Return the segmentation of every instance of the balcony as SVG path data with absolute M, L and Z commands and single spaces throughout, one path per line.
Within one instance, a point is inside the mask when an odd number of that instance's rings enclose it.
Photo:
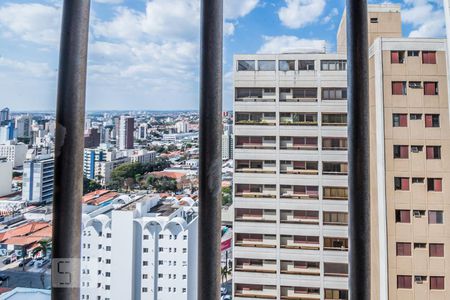
M 348 147 L 347 142 L 347 138 L 340 138 L 324 137 L 322 140 L 322 150 L 331 151 L 347 151 Z
M 317 137 L 280 137 L 280 149 L 283 150 L 318 150 L 318 144 Z
M 276 161 L 251 160 L 236 160 L 235 165 L 236 163 L 236 170 L 235 168 L 236 173 L 259 173 L 272 174 L 276 174 Z
M 348 264 L 338 263 L 324 263 L 324 274 L 325 276 L 334 277 L 348 277 Z
M 235 221 L 244 222 L 256 222 L 271 223 L 275 223 L 276 221 L 276 210 L 258 209 L 250 209 L 238 208 L 236 209 L 235 210 Z
M 236 284 L 235 287 L 235 297 L 241 297 L 261 299 L 277 299 L 277 291 L 276 286 L 272 285 L 266 285 L 246 284 Z
M 314 225 L 319 224 L 319 212 L 317 211 L 299 210 L 281 210 L 280 215 L 280 221 L 281 223 L 292 224 L 310 224 Z
M 273 112 L 263 112 L 265 113 L 253 112 L 248 113 L 240 112 L 236 112 L 236 119 L 235 124 L 238 125 L 247 125 L 268 126 L 276 126 L 276 114 Z
M 295 126 L 318 126 L 317 113 L 287 113 L 281 112 L 280 115 L 280 125 Z
M 296 287 L 282 286 L 281 289 L 281 299 L 298 300 L 319 300 L 320 298 L 320 288 L 316 288 Z
M 292 236 L 285 235 L 281 235 L 280 240 L 280 247 L 282 248 L 291 249 L 312 250 L 320 250 L 319 237 L 313 236 L 298 236 L 290 235 Z
M 348 175 L 348 163 L 344 162 L 323 162 L 322 174 L 325 175 Z
M 308 161 L 280 161 L 280 173 L 283 174 L 291 174 L 312 175 L 318 175 L 318 162 Z
M 317 199 L 319 198 L 318 191 L 318 187 L 316 186 L 299 186 L 281 185 L 280 188 L 280 197 L 286 199 Z
M 276 248 L 276 236 L 274 235 L 258 234 L 251 234 L 237 233 L 235 237 L 235 246 L 242 247 L 268 248 Z
M 276 148 L 276 137 L 246 136 L 236 136 L 236 149 L 270 149 L 275 150 Z
M 267 273 L 276 273 L 277 271 L 277 267 L 276 260 L 254 259 L 235 258 L 235 271 L 244 272 Z
M 347 290 L 329 289 L 325 289 L 325 300 L 347 300 L 349 299 Z
M 323 225 L 345 226 L 348 226 L 348 213 L 346 212 L 323 212 Z
M 326 113 L 328 114 L 323 113 L 322 116 L 322 126 L 347 126 L 347 114 L 345 113 L 338 113 L 332 114 Z
M 318 276 L 320 276 L 320 263 L 318 262 L 293 261 L 281 261 L 281 268 L 280 272 L 283 274 L 299 275 Z
M 279 101 L 282 102 L 316 102 L 318 101 L 317 92 L 317 88 L 280 88 L 280 94 Z
M 323 190 L 323 199 L 326 200 L 348 200 L 348 188 L 346 187 L 324 187 Z
M 324 250 L 333 251 L 348 251 L 348 239 L 346 238 L 325 237 L 324 237 Z
M 235 102 L 276 102 L 276 95 L 275 88 L 236 88 L 235 97 Z
M 276 198 L 276 185 L 272 185 L 252 184 L 236 184 L 236 190 L 235 195 L 236 197 L 251 198 Z

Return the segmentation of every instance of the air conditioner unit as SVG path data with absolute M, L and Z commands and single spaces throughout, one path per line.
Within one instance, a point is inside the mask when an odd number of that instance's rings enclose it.
M 421 215 L 420 211 L 415 211 L 413 212 L 414 216 L 414 217 L 419 218 L 421 217 Z
M 422 284 L 424 280 L 424 276 L 415 276 L 415 282 L 418 284 Z

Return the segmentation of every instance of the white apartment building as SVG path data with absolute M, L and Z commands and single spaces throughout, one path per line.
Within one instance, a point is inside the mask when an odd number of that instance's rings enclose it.
M 0 158 L 0 197 L 11 193 L 12 177 L 12 170 L 13 166 L 12 162 L 7 161 L 5 158 Z
M 84 149 L 83 170 L 84 176 L 92 180 L 96 180 L 103 185 L 110 183 L 111 179 L 111 174 L 114 169 L 120 165 L 126 163 L 130 162 L 130 158 L 125 156 L 119 152 L 114 149 L 108 149 L 100 147 L 93 149 Z
M 236 55 L 234 59 L 234 84 L 235 88 L 234 111 L 234 220 L 233 225 L 234 233 L 233 294 L 235 299 L 348 299 L 348 246 L 347 137 L 347 91 L 346 58 L 342 54 L 312 53 L 242 55 Z
M 189 132 L 189 123 L 187 121 L 181 120 L 183 121 L 179 121 L 175 124 L 176 132 L 179 133 L 185 133 Z
M 2 144 L 0 144 L 0 157 L 5 157 L 8 161 L 13 162 L 13 166 L 14 168 L 18 167 L 23 166 L 28 148 L 28 146 L 23 143 L 17 143 L 13 141 L 7 141 L 6 143 Z
M 20 116 L 15 119 L 15 125 L 16 137 L 19 138 L 31 138 L 32 116 L 28 115 L 22 115 L 24 116 Z
M 189 198 L 168 200 L 161 200 L 157 195 L 141 195 L 131 199 L 125 195 L 113 200 L 110 206 L 101 208 L 83 216 L 82 252 L 81 257 L 81 299 L 121 300 L 125 299 L 146 300 L 197 300 L 197 211 L 196 202 Z
M 222 136 L 222 160 L 228 160 L 233 158 L 233 138 L 232 134 L 224 133 Z
M 139 163 L 144 164 L 149 163 L 155 160 L 157 155 L 156 151 L 149 151 L 144 149 L 140 149 L 138 150 L 129 150 L 127 151 L 127 155 L 132 163 Z
M 29 203 L 39 203 L 43 202 L 48 203 L 52 202 L 53 198 L 54 164 L 54 157 L 50 154 L 45 155 L 40 155 L 33 159 L 24 163 L 23 174 L 22 199 Z

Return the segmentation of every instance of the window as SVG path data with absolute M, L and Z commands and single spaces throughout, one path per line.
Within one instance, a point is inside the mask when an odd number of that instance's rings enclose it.
M 428 223 L 431 224 L 443 224 L 443 211 L 429 211 L 428 214 Z
M 346 187 L 323 187 L 323 199 L 336 200 L 347 200 L 348 198 L 348 188 Z
M 105 285 L 105 290 L 110 290 L 110 285 Z
M 158 287 L 158 291 L 163 291 L 163 288 L 162 287 Z
M 394 158 L 407 159 L 408 159 L 409 155 L 409 147 L 406 145 L 394 145 Z
M 106 259 L 106 264 L 111 264 L 111 259 Z
M 378 18 L 370 18 L 370 23 L 376 24 L 377 22 L 378 24 Z M 333 297 L 332 299 L 334 299 Z M 337 297 L 336 299 L 338 299 Z
M 343 113 L 341 114 L 337 113 L 335 114 L 327 113 L 323 113 L 322 116 L 322 126 L 345 126 L 347 123 L 347 114 Z
M 439 114 L 426 114 L 425 117 L 425 127 L 429 128 L 430 127 L 440 127 L 440 118 Z
M 163 274 L 161 273 L 159 273 L 158 276 L 158 278 L 163 278 Z
M 394 180 L 394 186 L 395 190 L 409 191 L 409 178 L 405 177 L 395 177 Z
M 422 88 L 422 83 L 419 81 L 409 81 L 409 87 L 413 89 L 418 89 Z
M 418 153 L 423 151 L 423 146 L 417 145 L 411 145 L 411 152 L 414 153 Z
M 407 127 L 408 125 L 407 114 L 393 114 L 393 127 Z
M 417 275 L 416 276 L 415 274 L 414 279 L 415 282 L 420 284 L 427 280 L 427 276 Z
M 142 290 L 143 293 L 146 293 L 148 291 L 147 287 L 143 287 Z
M 262 98 L 263 96 L 263 89 L 261 88 L 236 88 L 236 98 Z
M 427 146 L 426 149 L 426 158 L 429 159 L 441 159 L 441 146 Z
M 416 50 L 411 50 L 407 52 L 407 55 L 411 57 L 418 57 L 420 53 L 420 51 Z
M 397 242 L 396 246 L 396 250 L 397 256 L 411 256 L 411 243 L 399 242 Z
M 314 60 L 301 60 L 297 63 L 299 63 L 299 70 L 302 71 L 311 71 L 315 70 L 315 64 Z
M 396 223 L 410 223 L 411 221 L 410 214 L 410 210 L 396 210 Z
M 422 114 L 412 113 L 410 115 L 410 120 L 421 120 L 422 118 Z
M 444 244 L 436 243 L 430 243 L 429 248 L 429 256 L 432 257 L 444 257 Z
M 143 266 L 148 266 L 148 261 L 143 261 Z
M 418 218 L 426 216 L 425 215 L 426 211 L 424 210 L 413 210 L 413 213 L 414 217 Z
M 282 71 L 294 71 L 295 69 L 295 61 L 293 60 L 280 60 L 279 63 L 279 70 Z
M 164 237 L 164 235 L 163 234 L 159 234 L 159 239 L 163 239 Z
M 143 253 L 148 253 L 148 248 L 143 248 Z
M 434 51 L 422 51 L 422 63 L 425 64 L 436 64 L 436 52 Z
M 391 63 L 394 64 L 402 64 L 404 63 L 405 55 L 405 51 L 391 51 Z
M 347 98 L 347 88 L 322 88 L 322 99 L 325 100 L 346 100 Z
M 255 71 L 256 69 L 256 65 L 254 60 L 239 60 L 238 63 L 238 67 L 237 65 L 238 71 Z
M 427 183 L 427 190 L 430 191 L 441 192 L 442 190 L 442 179 L 440 178 L 428 178 Z
M 405 95 L 407 94 L 406 87 L 406 82 L 404 81 L 396 81 L 392 82 L 392 95 Z
M 323 224 L 326 225 L 348 225 L 348 213 L 344 212 L 323 212 Z
M 110 272 L 106 272 L 105 275 L 105 277 L 111 277 L 111 276 Z
M 412 287 L 412 276 L 408 275 L 397 275 L 397 288 L 400 289 L 411 289 Z
M 414 243 L 414 249 L 425 249 L 426 247 L 426 243 Z
M 325 60 L 321 61 L 321 70 L 324 71 L 344 71 L 346 70 L 347 62 L 346 60 Z
M 106 247 L 106 251 L 111 251 L 111 246 L 106 246 L 105 249 Z
M 143 238 L 144 240 L 148 240 L 149 239 L 149 235 L 144 235 Z
M 424 95 L 438 95 L 438 82 L 424 82 Z
M 275 60 L 262 60 L 258 61 L 258 70 L 261 71 L 275 71 L 276 69 L 276 64 Z
M 347 290 L 328 289 L 326 289 L 324 290 L 325 294 L 325 299 L 334 300 L 345 300 L 349 299 L 348 292 Z
M 444 288 L 444 282 L 445 277 L 443 276 L 430 276 L 430 289 L 433 290 L 443 290 Z
M 412 180 L 412 184 L 424 183 L 424 178 L 420 177 L 413 177 Z

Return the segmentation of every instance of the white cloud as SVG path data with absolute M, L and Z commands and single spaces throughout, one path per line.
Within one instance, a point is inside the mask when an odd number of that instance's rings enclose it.
M 301 28 L 318 21 L 324 10 L 326 4 L 326 0 L 285 0 L 286 5 L 278 10 L 278 15 L 283 25 L 290 28 L 296 29 Z
M 288 36 L 284 35 L 282 36 L 264 36 L 265 42 L 258 51 L 258 53 L 277 53 L 296 52 L 307 53 L 311 52 L 324 51 L 326 47 L 326 43 L 324 40 L 306 39 L 300 39 L 295 36 Z
M 123 3 L 123 0 L 94 0 L 95 2 L 105 4 L 119 4 Z
M 259 3 L 259 0 L 224 0 L 224 18 L 227 19 L 235 19 L 246 16 L 248 14 L 253 10 L 256 8 Z
M 20 61 L 9 59 L 0 56 L 0 66 L 4 67 L 14 72 L 17 72 L 22 75 L 40 78 L 45 77 L 50 77 L 56 74 L 56 71 L 52 71 L 48 64 L 44 63 L 39 63 L 27 61 Z
M 402 18 L 404 23 L 411 24 L 415 29 L 410 32 L 410 37 L 440 37 L 445 35 L 445 18 L 441 0 L 404 0 L 406 7 L 402 11 Z
M 30 42 L 46 45 L 57 45 L 59 37 L 61 22 L 61 11 L 59 7 L 50 5 L 45 5 L 34 3 L 22 4 L 10 3 L 0 7 L 0 28 L 6 34 Z

